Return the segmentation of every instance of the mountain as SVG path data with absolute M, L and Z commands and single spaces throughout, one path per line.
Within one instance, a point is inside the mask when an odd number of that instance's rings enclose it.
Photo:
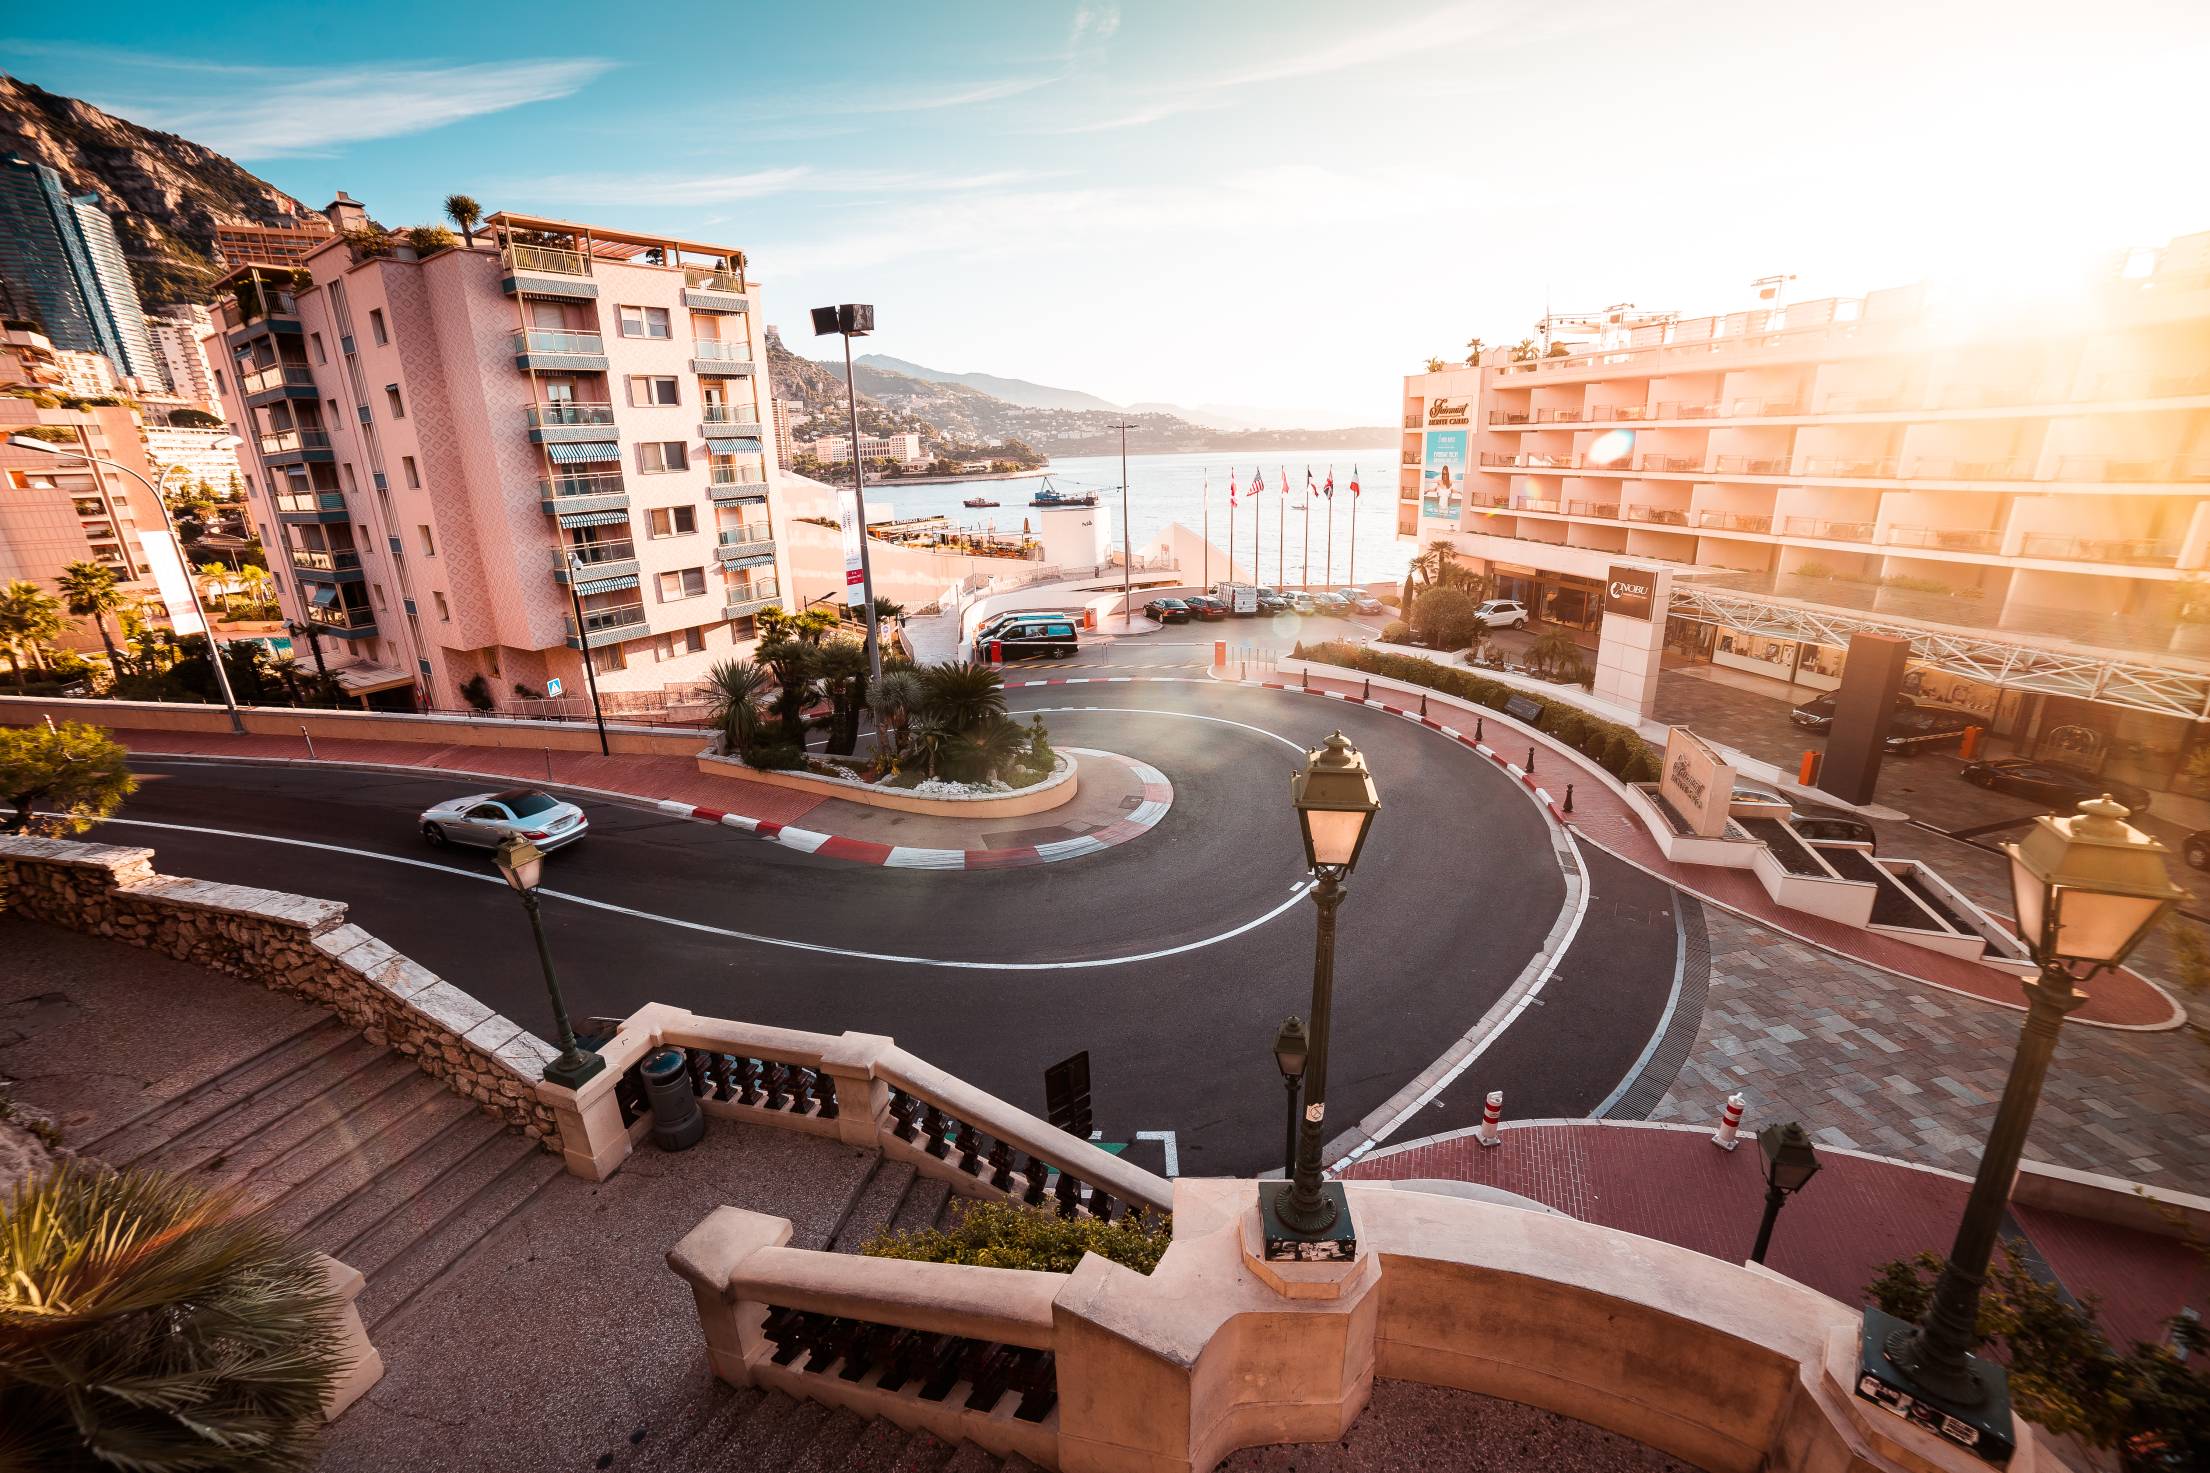
M 956 373 L 930 368 L 882 354 L 866 354 L 855 359 L 855 367 L 871 368 L 929 382 L 958 385 L 978 390 L 1006 403 L 1028 408 L 1114 411 L 1121 407 L 1091 394 L 982 373 Z
M 287 215 L 312 213 L 307 206 L 216 152 L 178 136 L 141 127 L 77 99 L 56 95 L 13 77 L 0 74 L 0 149 L 55 169 L 71 193 L 97 192 L 111 213 L 145 307 L 204 301 L 217 272 L 213 256 L 214 228 L 219 223 L 267 223 Z

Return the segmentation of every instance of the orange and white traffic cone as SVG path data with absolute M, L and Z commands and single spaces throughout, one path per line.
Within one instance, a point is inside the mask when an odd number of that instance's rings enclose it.
M 1501 1116 L 1503 1097 L 1501 1090 L 1487 1093 L 1482 1123 L 1480 1128 L 1479 1143 L 1484 1147 L 1493 1147 L 1500 1144 L 1499 1123 Z
M 1727 1151 L 1733 1151 L 1737 1146 L 1739 1129 L 1746 1105 L 1746 1097 L 1739 1092 L 1728 1096 L 1717 1132 L 1710 1138 L 1713 1144 Z

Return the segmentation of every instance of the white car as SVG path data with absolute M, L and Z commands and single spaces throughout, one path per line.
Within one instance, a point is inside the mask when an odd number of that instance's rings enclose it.
M 1525 605 L 1519 600 L 1489 600 L 1480 605 L 1476 612 L 1476 617 L 1482 627 L 1487 629 L 1506 628 L 1523 628 L 1529 621 L 1529 613 Z
M 526 837 L 543 852 L 563 847 L 585 837 L 589 822 L 580 807 L 537 790 L 516 789 L 456 798 L 431 807 L 420 815 L 421 832 L 434 847 L 455 844 L 492 848 L 512 837 Z

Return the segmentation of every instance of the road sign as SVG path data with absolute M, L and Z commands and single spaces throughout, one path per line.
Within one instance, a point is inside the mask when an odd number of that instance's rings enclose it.
M 563 689 L 563 681 L 559 678 L 555 677 L 547 679 L 546 688 L 548 697 L 558 697 L 562 695 Z
M 1048 1068 L 1045 1073 L 1047 1119 L 1054 1126 L 1084 1138 L 1091 1134 L 1090 1062 L 1088 1052 L 1084 1050 Z

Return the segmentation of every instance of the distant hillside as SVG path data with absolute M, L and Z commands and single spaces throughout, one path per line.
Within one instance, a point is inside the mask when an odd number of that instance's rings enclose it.
M 855 367 L 876 369 L 928 382 L 959 385 L 974 389 L 1009 404 L 1029 408 L 1115 411 L 1119 406 L 1092 394 L 982 373 L 951 373 L 880 354 L 865 354 L 855 359 Z
M 212 247 L 217 223 L 262 223 L 287 215 L 312 213 L 307 206 L 216 152 L 178 136 L 141 127 L 76 99 L 55 95 L 13 77 L 0 75 L 0 149 L 55 169 L 72 193 L 97 192 L 112 214 L 145 307 L 204 301 L 216 274 Z

